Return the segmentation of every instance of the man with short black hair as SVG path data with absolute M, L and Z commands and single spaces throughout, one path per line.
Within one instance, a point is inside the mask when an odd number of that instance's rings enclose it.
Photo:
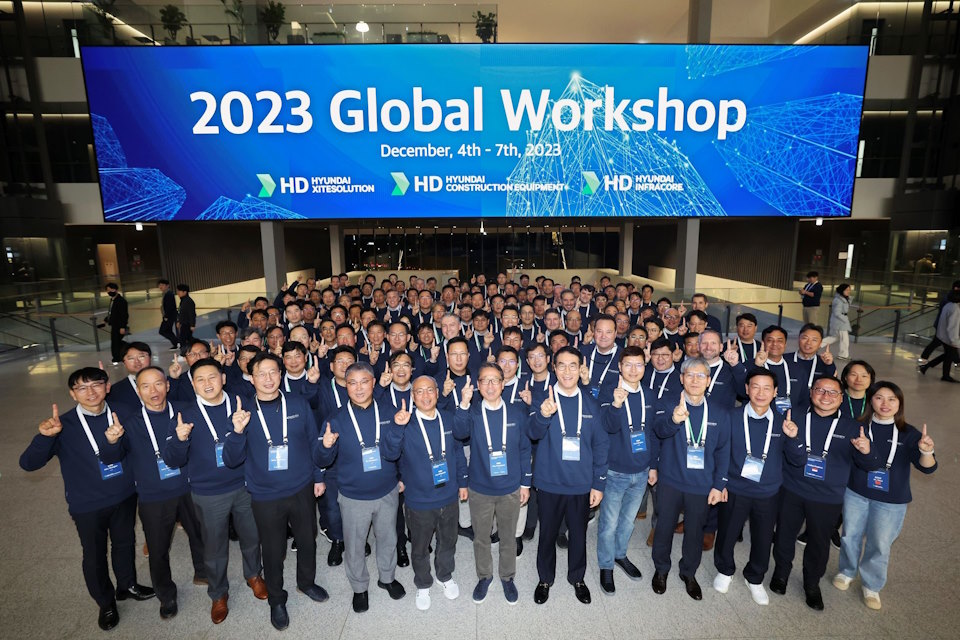
M 798 291 L 802 298 L 802 302 L 803 320 L 805 324 L 816 324 L 817 319 L 823 291 L 823 287 L 819 280 L 819 275 L 817 271 L 811 271 L 806 274 L 807 283 Z
M 138 411 L 141 405 L 141 399 L 137 392 L 136 374 L 151 364 L 151 348 L 144 342 L 133 342 L 125 343 L 121 358 L 127 375 L 115 385 L 111 385 L 110 392 L 107 397 L 107 401 L 117 408 L 123 407 Z
M 119 284 L 110 281 L 105 287 L 107 294 L 110 298 L 108 310 L 103 323 L 110 326 L 112 363 L 116 365 L 120 363 L 123 351 L 124 338 L 129 332 L 129 314 L 127 301 L 119 291 Z
M 196 312 L 196 307 L 193 299 L 189 297 L 190 287 L 186 284 L 177 284 L 177 294 L 180 299 L 177 318 L 177 327 L 179 334 L 179 342 L 182 349 L 186 349 L 192 339 L 196 326 L 197 317 Z

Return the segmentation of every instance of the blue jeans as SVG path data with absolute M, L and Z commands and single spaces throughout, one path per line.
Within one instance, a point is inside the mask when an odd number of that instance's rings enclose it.
M 885 586 L 891 546 L 900 533 L 908 504 L 891 504 L 865 498 L 847 488 L 845 493 L 843 508 L 843 532 L 839 562 L 839 571 L 850 578 L 855 578 L 859 569 L 863 586 L 872 591 L 879 592 Z
M 626 474 L 608 470 L 604 495 L 600 507 L 598 530 L 598 565 L 600 569 L 613 569 L 615 559 L 624 558 L 627 552 L 628 543 L 633 532 L 635 520 L 643 495 L 647 486 L 648 470 L 633 474 Z

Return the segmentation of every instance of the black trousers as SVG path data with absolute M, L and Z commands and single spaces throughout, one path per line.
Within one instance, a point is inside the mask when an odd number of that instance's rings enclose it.
M 174 324 L 173 320 L 163 320 L 158 331 L 159 335 L 171 342 L 172 347 L 176 347 L 178 343 L 178 338 L 174 328 Z
M 189 347 L 189 343 L 193 336 L 193 333 L 190 326 L 181 325 L 179 331 L 179 344 L 181 352 L 185 352 Z
M 252 509 L 260 538 L 264 578 L 268 592 L 268 602 L 272 606 L 286 603 L 288 594 L 283 588 L 283 571 L 287 545 L 287 526 L 292 529 L 297 548 L 297 587 L 306 590 L 316 582 L 316 546 L 317 524 L 314 514 L 315 506 L 314 487 L 312 482 L 301 490 L 287 497 L 271 501 L 252 501 Z
M 928 359 L 931 354 L 939 347 L 943 344 L 934 334 L 931 341 L 923 350 L 920 357 L 923 359 Z
M 728 502 L 718 504 L 718 526 L 714 558 L 715 566 L 718 572 L 731 577 L 735 572 L 734 550 L 739 536 L 746 522 L 750 523 L 750 547 L 749 560 L 743 571 L 744 577 L 752 584 L 761 584 L 769 566 L 770 552 L 778 514 L 779 494 L 764 498 L 754 498 L 729 492 Z
M 122 360 L 125 336 L 119 332 L 122 327 L 111 327 L 111 354 L 113 362 L 119 362 Z
M 139 504 L 139 513 L 147 544 L 150 551 L 149 565 L 152 584 L 161 603 L 177 602 L 177 588 L 172 578 L 169 553 L 178 518 L 182 524 L 188 538 L 195 575 L 205 576 L 201 530 L 191 495 L 188 491 L 181 496 L 162 501 Z
M 571 584 L 583 582 L 586 569 L 586 537 L 589 508 L 589 494 L 567 495 L 538 490 L 540 529 L 537 557 L 537 566 L 540 582 L 554 584 L 556 569 L 556 544 L 562 522 L 566 521 L 569 528 L 568 561 L 567 581 Z M 510 532 L 501 532 L 501 544 L 510 544 L 512 537 Z M 477 536 L 484 532 L 475 532 Z
M 842 504 L 828 504 L 807 499 L 786 489 L 781 488 L 780 501 L 773 553 L 775 565 L 772 577 L 787 580 L 792 569 L 797 537 L 805 519 L 806 523 L 807 541 L 803 556 L 803 587 L 817 587 L 826 570 L 829 557 L 831 535 L 842 512 Z
M 407 524 L 404 512 L 405 502 L 404 497 L 404 493 L 399 493 L 399 497 L 396 522 L 397 544 L 398 549 L 401 547 L 405 547 L 408 540 L 407 531 Z
M 111 562 L 117 582 L 117 589 L 122 590 L 132 587 L 136 582 L 134 555 L 135 539 L 134 527 L 136 514 L 137 498 L 135 493 L 121 502 L 89 513 L 71 514 L 76 525 L 82 548 L 82 569 L 88 592 L 100 607 L 108 606 L 115 601 L 115 590 L 110 578 L 107 562 L 107 546 L 108 534 L 111 544 Z
M 450 580 L 455 567 L 455 555 L 458 532 L 459 500 L 454 501 L 440 508 L 427 510 L 417 510 L 406 506 L 406 520 L 409 524 L 411 545 L 411 561 L 414 573 L 414 584 L 419 589 L 429 588 L 433 583 L 430 567 L 430 559 L 429 546 L 435 534 L 437 541 L 434 564 L 437 581 L 444 582 Z
M 694 576 L 701 562 L 703 550 L 703 530 L 706 522 L 708 509 L 707 496 L 683 492 L 663 483 L 658 483 L 656 508 L 658 518 L 654 536 L 652 556 L 657 574 L 668 574 L 671 567 L 671 554 L 674 531 L 679 520 L 680 512 L 684 511 L 684 530 L 682 544 L 682 554 L 679 566 L 680 576 Z
M 943 366 L 942 377 L 945 378 L 951 377 L 951 367 L 954 362 L 960 362 L 960 352 L 957 348 L 947 344 L 941 343 L 945 352 L 927 364 L 928 368 L 934 368 L 942 362 Z

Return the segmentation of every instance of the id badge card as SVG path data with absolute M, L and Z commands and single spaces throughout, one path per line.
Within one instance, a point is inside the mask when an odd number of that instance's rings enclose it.
M 491 477 L 506 476 L 508 472 L 507 469 L 507 459 L 505 453 L 501 451 L 489 452 L 490 472 Z
M 374 446 L 361 449 L 362 463 L 364 472 L 371 472 L 381 470 L 381 460 L 379 446 Z
M 823 481 L 825 478 L 825 461 L 823 457 L 809 455 L 804 470 L 804 477 L 814 479 Z
M 763 459 L 752 456 L 746 456 L 745 460 L 742 466 L 741 473 L 742 478 L 756 482 L 760 481 L 762 475 L 765 462 Z
M 631 431 L 630 436 L 631 448 L 633 453 L 647 452 L 647 449 L 645 435 L 645 431 Z
M 161 458 L 157 458 L 157 465 L 160 479 L 164 480 L 172 477 L 179 476 L 181 472 L 179 468 L 170 468 Z
M 224 443 L 218 441 L 215 445 L 215 455 L 217 467 L 221 468 L 225 466 L 223 459 L 223 455 Z
M 885 492 L 889 492 L 889 472 L 886 470 L 876 470 L 868 473 L 867 480 L 868 488 L 879 491 Z
M 110 464 L 106 464 L 101 461 L 98 461 L 100 466 L 101 476 L 104 481 L 120 475 L 123 473 L 122 463 L 120 462 Z
M 687 447 L 687 469 L 702 470 L 705 468 L 705 449 L 698 447 Z
M 567 461 L 580 461 L 580 437 L 571 436 L 562 438 L 562 460 Z
M 268 455 L 268 471 L 284 471 L 288 469 L 288 445 L 269 446 Z
M 434 486 L 439 486 L 447 483 L 449 479 L 448 465 L 446 459 L 432 463 L 432 473 Z
M 774 401 L 775 406 L 777 410 L 781 415 L 785 415 L 787 411 L 791 409 L 792 404 L 790 397 L 786 396 L 777 396 Z

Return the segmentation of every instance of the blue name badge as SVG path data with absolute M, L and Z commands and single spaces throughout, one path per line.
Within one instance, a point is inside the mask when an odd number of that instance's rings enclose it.
M 179 468 L 170 468 L 161 458 L 157 458 L 157 465 L 160 479 L 165 480 L 172 477 L 179 476 L 181 472 Z
M 868 472 L 867 480 L 868 488 L 879 491 L 885 492 L 889 492 L 889 474 L 887 470 L 880 470 L 876 471 Z
M 501 451 L 489 452 L 490 472 L 491 477 L 506 476 L 508 472 L 507 463 L 507 459 L 505 453 Z
M 741 476 L 742 478 L 756 482 L 760 481 L 763 471 L 765 461 L 760 458 L 757 458 L 753 456 L 746 456 L 741 469 Z
M 119 462 L 110 464 L 106 464 L 101 461 L 98 461 L 99 463 L 102 479 L 107 480 L 120 475 L 123 473 L 122 463 Z
M 638 432 L 631 431 L 630 436 L 631 448 L 633 453 L 647 452 L 647 449 L 644 431 L 636 431 Z
M 705 468 L 705 449 L 698 447 L 687 447 L 687 469 L 702 470 Z
M 787 411 L 791 409 L 792 405 L 791 399 L 787 396 L 777 396 L 774 401 L 775 406 L 777 410 L 781 415 L 785 415 Z
M 382 468 L 380 452 L 378 445 L 373 447 L 368 447 L 361 450 L 362 463 L 364 472 L 371 472 L 380 470 Z
M 449 479 L 448 465 L 446 460 L 440 460 L 440 461 L 432 463 L 433 482 L 436 487 L 447 483 Z
M 215 445 L 215 455 L 217 467 L 221 468 L 225 466 L 223 459 L 223 455 L 224 443 L 218 441 Z
M 288 445 L 280 445 L 278 446 L 271 446 L 268 450 L 268 471 L 284 471 L 288 469 Z
M 595 387 L 591 387 L 590 392 L 592 396 L 596 399 L 598 398 L 599 392 L 599 386 L 593 386 Z
M 825 480 L 825 461 L 823 457 L 809 455 L 804 470 L 804 476 L 808 478 L 819 480 Z
M 580 461 L 580 437 L 571 436 L 562 438 L 562 460 L 567 461 Z

